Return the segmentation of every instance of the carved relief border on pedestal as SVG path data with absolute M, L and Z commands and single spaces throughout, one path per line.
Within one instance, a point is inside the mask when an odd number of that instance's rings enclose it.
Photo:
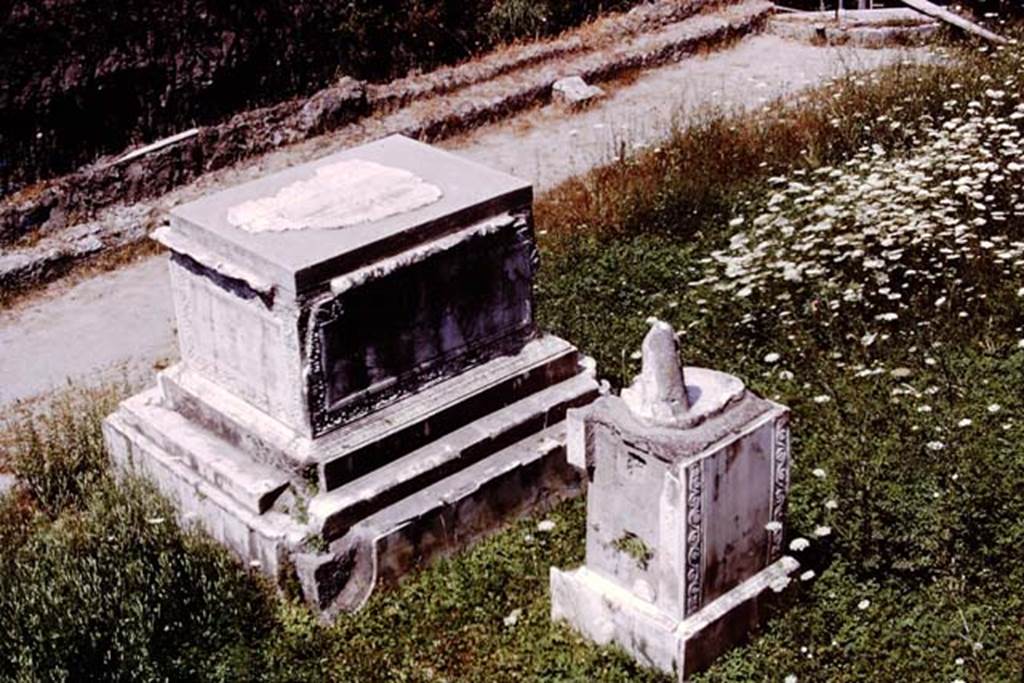
M 782 554 L 783 530 L 781 526 L 784 523 L 790 476 L 790 440 L 789 417 L 788 413 L 784 413 L 775 420 L 773 437 L 772 460 L 770 521 L 779 523 L 779 528 L 769 532 L 768 557 L 769 563 L 776 561 Z
M 703 505 L 703 461 L 697 461 L 689 466 L 686 471 L 687 485 L 687 492 L 685 526 L 686 551 L 685 566 L 685 615 L 688 616 L 697 612 L 701 608 L 703 583 L 703 548 L 704 544 Z
M 419 365 L 398 376 L 383 390 L 370 386 L 332 403 L 329 399 L 331 376 L 323 346 L 324 329 L 339 321 L 346 313 L 344 301 L 349 294 L 347 289 L 343 294 L 328 293 L 309 303 L 309 320 L 300 326 L 300 333 L 304 338 L 307 362 L 307 403 L 313 436 L 318 437 L 331 431 L 353 418 L 367 413 L 404 395 L 414 393 L 431 382 L 449 376 L 502 355 L 515 355 L 535 332 L 532 296 L 527 295 L 522 301 L 526 307 L 524 316 L 512 326 L 505 327 L 462 347 L 421 361 Z M 511 214 L 511 221 L 498 223 L 495 230 L 484 230 L 472 237 L 450 246 L 409 263 L 419 263 L 429 258 L 450 257 L 455 248 L 490 253 L 499 250 L 502 255 L 506 288 L 510 281 L 522 281 L 528 292 L 538 265 L 538 253 L 529 213 Z M 517 268 L 513 274 L 507 270 L 511 265 Z
M 308 326 L 307 341 L 307 356 L 309 365 L 307 379 L 307 398 L 314 437 L 330 430 L 338 420 L 331 417 L 327 404 L 327 389 L 328 374 L 324 362 L 321 331 L 323 327 L 343 316 L 344 308 L 339 297 L 329 297 L 311 307 L 311 318 Z

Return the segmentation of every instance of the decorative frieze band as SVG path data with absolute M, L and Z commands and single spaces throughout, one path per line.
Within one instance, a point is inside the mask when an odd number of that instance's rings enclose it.
M 776 561 L 782 555 L 783 529 L 790 476 L 790 440 L 789 417 L 788 413 L 784 413 L 776 419 L 774 426 L 772 457 L 771 498 L 770 521 L 779 523 L 769 531 L 769 563 Z
M 685 612 L 686 616 L 696 613 L 701 608 L 703 585 L 703 548 L 704 544 L 703 505 L 703 461 L 700 460 L 688 466 L 686 471 L 687 487 L 687 505 L 685 521 L 686 554 L 685 563 Z

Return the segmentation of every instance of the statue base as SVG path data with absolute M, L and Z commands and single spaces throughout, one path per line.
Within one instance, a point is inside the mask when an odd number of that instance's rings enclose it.
M 685 619 L 679 620 L 614 582 L 585 567 L 570 571 L 551 568 L 550 576 L 553 620 L 563 620 L 589 639 L 600 645 L 617 644 L 641 664 L 674 674 L 680 682 L 705 669 L 720 655 L 733 647 L 746 641 L 750 632 L 761 624 L 770 606 L 788 586 L 800 564 L 790 556 L 783 557 Z

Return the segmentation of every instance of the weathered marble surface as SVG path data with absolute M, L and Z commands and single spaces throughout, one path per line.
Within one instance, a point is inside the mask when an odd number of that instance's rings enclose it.
M 228 209 L 227 222 L 249 232 L 325 229 L 338 229 L 376 221 L 417 209 L 437 201 L 442 195 L 441 190 L 406 170 L 359 159 L 347 159 L 317 168 L 310 179 L 296 181 L 263 198 L 247 200 Z
M 397 135 L 343 151 L 218 192 L 172 210 L 169 232 L 203 253 L 204 264 L 219 271 L 219 264 L 229 263 L 256 273 L 279 290 L 300 294 L 363 265 L 385 258 L 505 211 L 529 210 L 533 196 L 530 183 L 407 138 Z M 249 202 L 262 202 L 297 183 L 309 183 L 323 169 L 354 160 L 399 169 L 436 188 L 442 194 L 437 200 L 370 221 L 332 229 L 276 230 L 252 233 L 231 223 L 228 213 Z M 319 207 L 328 214 L 341 215 L 352 208 L 352 197 L 334 194 L 333 200 Z
M 533 235 L 529 185 L 416 142 L 396 136 L 227 190 L 174 210 L 171 225 L 156 235 L 172 252 L 171 270 L 182 362 L 308 438 L 317 438 L 351 419 L 499 355 L 516 352 L 534 335 L 532 285 L 537 256 Z M 356 197 L 337 188 L 365 191 Z
M 497 356 L 518 351 L 535 334 L 532 289 L 536 255 L 531 225 L 526 215 L 503 215 L 459 233 L 457 241 L 418 260 L 398 259 L 378 264 L 376 270 L 337 292 L 326 293 L 308 302 L 309 317 L 299 320 L 300 335 L 306 340 L 308 407 L 314 435 L 325 433 L 353 415 L 364 413 L 395 397 L 414 392 L 421 386 Z
M 689 653 L 699 639 L 698 651 L 719 653 L 738 640 L 755 621 L 766 577 L 789 573 L 792 560 L 782 557 L 781 541 L 789 477 L 788 409 L 747 392 L 738 379 L 710 370 L 681 366 L 674 332 L 666 324 L 655 320 L 643 346 L 643 370 L 624 398 L 607 395 L 569 415 L 569 461 L 586 472 L 588 483 L 586 553 L 585 567 L 573 573 L 552 571 L 553 617 L 563 618 L 600 643 L 616 642 L 643 662 L 688 676 L 698 658 Z M 722 613 L 711 619 L 706 611 L 712 604 Z
M 584 566 L 568 572 L 552 567 L 550 573 L 553 620 L 569 622 L 589 639 L 600 645 L 619 645 L 643 665 L 675 674 L 681 682 L 709 667 L 717 657 L 749 638 L 750 633 L 763 622 L 769 607 L 789 585 L 800 564 L 793 558 L 785 556 L 691 616 L 681 620 L 671 618 L 632 591 Z
M 104 424 L 105 439 L 119 468 L 150 478 L 180 508 L 183 520 L 194 520 L 237 555 L 281 583 L 300 584 L 308 600 L 326 617 L 360 607 L 373 590 L 494 530 L 509 518 L 579 493 L 582 481 L 565 456 L 565 413 L 594 401 L 598 394 L 593 365 L 569 343 L 535 329 L 532 284 L 537 265 L 529 185 L 404 138 L 390 138 L 208 197 L 176 210 L 171 225 L 157 236 L 168 248 L 182 362 L 160 373 L 157 386 L 126 401 Z
M 642 344 L 642 370 L 631 386 L 622 391 L 621 397 L 633 414 L 649 424 L 668 426 L 680 426 L 690 408 L 684 376 L 684 371 L 679 361 L 679 351 L 675 332 L 669 325 L 661 321 L 653 320 L 651 327 Z

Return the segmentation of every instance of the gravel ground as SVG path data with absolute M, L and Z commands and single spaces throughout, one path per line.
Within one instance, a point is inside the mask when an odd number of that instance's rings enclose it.
M 777 97 L 805 89 L 850 70 L 869 70 L 902 60 L 920 60 L 927 57 L 925 50 L 818 47 L 769 35 L 747 37 L 732 48 L 647 72 L 631 83 L 609 93 L 600 105 L 568 117 L 556 107 L 548 106 L 447 141 L 441 144 L 470 158 L 533 181 L 540 191 L 614 158 L 621 145 L 631 146 L 657 143 L 673 125 L 685 125 L 686 121 L 710 106 L 731 109 L 757 107 Z
M 582 113 L 567 114 L 550 105 L 446 141 L 442 146 L 489 165 L 533 181 L 538 192 L 610 160 L 620 148 L 655 144 L 674 126 L 682 125 L 706 107 L 755 107 L 775 97 L 801 90 L 848 70 L 867 70 L 897 61 L 927 59 L 928 52 L 920 50 L 814 47 L 765 34 L 746 38 L 731 48 L 645 72 L 631 81 L 613 85 L 604 100 Z M 68 382 L 93 385 L 119 378 L 142 382 L 149 378 L 155 366 L 176 356 L 172 307 L 163 258 L 154 257 L 70 286 L 57 282 L 15 308 L 0 313 L 0 405 L 39 397 Z

